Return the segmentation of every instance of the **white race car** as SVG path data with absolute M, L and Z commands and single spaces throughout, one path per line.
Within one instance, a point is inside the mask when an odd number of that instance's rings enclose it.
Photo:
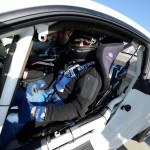
M 0 123 L 0 132 L 3 132 L 4 123 L 8 115 L 12 111 L 11 105 L 15 92 L 19 85 L 29 84 L 23 82 L 22 78 L 25 68 L 36 69 L 36 70 L 53 72 L 60 65 L 67 62 L 58 59 L 62 56 L 62 51 L 60 51 L 59 44 L 53 47 L 53 51 L 49 53 L 42 51 L 45 47 L 49 46 L 48 37 L 53 33 L 65 30 L 69 35 L 73 31 L 77 30 L 96 34 L 99 38 L 99 43 L 103 45 L 103 40 L 106 38 L 110 39 L 110 43 L 100 51 L 100 68 L 102 72 L 102 77 L 103 91 L 89 108 L 86 114 L 82 119 L 76 119 L 72 125 L 67 125 L 61 122 L 53 123 L 45 128 L 41 129 L 38 134 L 32 135 L 22 143 L 16 138 L 10 139 L 1 144 L 2 149 L 57 149 L 61 150 L 84 149 L 88 147 L 95 150 L 105 150 L 118 148 L 129 140 L 133 139 L 140 142 L 148 136 L 150 125 L 150 33 L 133 21 L 125 16 L 105 6 L 90 0 L 60 0 L 42 0 L 44 1 L 31 0 L 28 2 L 24 0 L 19 1 L 15 0 L 12 1 L 6 0 L 1 4 L 0 15 L 0 73 L 1 77 L 0 82 L 0 112 L 1 116 Z M 111 46 L 111 39 L 116 39 L 123 42 L 123 49 L 117 53 Z M 33 53 L 34 50 L 38 55 L 41 50 L 42 52 L 36 60 L 30 57 Z M 115 66 L 121 67 L 113 75 Z M 110 63 L 106 62 L 106 58 L 112 59 Z M 63 59 L 67 51 L 63 50 Z M 112 83 L 112 78 L 117 81 Z

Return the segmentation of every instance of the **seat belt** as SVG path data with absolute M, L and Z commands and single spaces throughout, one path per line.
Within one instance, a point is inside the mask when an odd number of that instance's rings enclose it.
M 61 104 L 63 104 L 63 102 L 60 98 L 59 97 L 57 94 L 57 90 L 59 92 L 63 92 L 65 87 L 65 85 L 66 85 L 70 82 L 72 78 L 76 77 L 76 75 L 87 67 L 89 67 L 95 64 L 95 61 L 92 61 L 85 64 L 81 65 L 78 64 L 68 69 L 65 72 L 61 70 L 58 76 L 50 86 L 51 87 L 48 87 L 45 91 L 44 89 L 44 94 L 41 96 L 45 96 L 44 97 L 46 101 L 46 102 L 50 102 L 50 106 L 54 105 L 55 106 Z M 51 103 L 52 101 L 53 103 L 53 104 Z M 61 101 L 62 101 L 61 103 L 60 101 Z
M 83 70 L 84 70 L 85 67 L 88 67 L 93 65 L 96 63 L 93 61 L 88 63 L 87 63 L 81 66 L 80 65 L 76 65 L 71 68 L 65 72 L 63 77 L 62 78 L 56 85 L 56 87 L 57 91 L 62 92 L 63 92 L 65 85 L 69 83 L 73 77 L 74 77 L 80 72 Z
M 122 66 L 120 65 L 116 65 L 112 67 L 115 68 L 113 70 L 111 79 L 110 83 L 111 85 L 116 77 L 117 72 L 120 71 L 120 70 Z

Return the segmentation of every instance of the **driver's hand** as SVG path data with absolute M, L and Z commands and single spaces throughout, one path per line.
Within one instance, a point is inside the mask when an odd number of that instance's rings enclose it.
M 42 106 L 34 106 L 31 110 L 31 120 L 34 120 L 38 122 L 43 122 L 45 118 L 46 111 L 46 107 Z
M 38 93 L 39 90 L 43 88 L 46 84 L 47 83 L 43 80 L 39 80 L 37 81 L 36 81 L 29 83 L 26 89 L 26 93 L 32 96 L 37 93 Z

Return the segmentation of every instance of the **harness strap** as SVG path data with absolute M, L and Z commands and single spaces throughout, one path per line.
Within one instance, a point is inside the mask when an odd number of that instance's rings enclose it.
M 76 76 L 77 74 L 83 70 L 84 70 L 85 67 L 88 67 L 93 65 L 96 63 L 93 61 L 88 63 L 87 63 L 81 66 L 80 65 L 76 65 L 68 69 L 64 74 L 64 75 L 60 80 L 55 86 L 57 90 L 57 91 L 61 92 L 65 91 L 64 90 L 65 85 L 66 85 L 70 82 L 72 78 Z
M 60 73 L 56 79 L 50 86 L 50 87 L 45 90 L 44 92 L 45 94 L 43 95 L 45 98 L 47 102 L 53 100 L 51 101 L 58 102 L 56 101 L 61 101 L 61 100 L 57 94 L 56 91 L 63 92 L 64 90 L 65 85 L 66 85 L 70 82 L 73 77 L 74 77 L 86 67 L 88 67 L 94 65 L 95 63 L 96 62 L 92 61 L 90 62 L 89 62 L 85 64 L 80 66 L 79 64 L 76 65 L 70 68 L 64 73 L 62 72 L 65 72 L 61 70 Z
M 50 87 L 45 90 L 46 99 L 48 96 L 48 95 L 54 93 L 54 89 L 53 88 L 59 81 L 62 77 L 62 74 L 59 74 L 52 84 L 51 83 Z
M 121 68 L 123 66 L 119 65 L 115 65 L 113 70 L 111 80 L 111 84 L 112 84 L 116 77 L 117 73 Z
M 76 65 L 72 67 L 67 70 L 64 74 L 60 80 L 55 86 L 57 91 L 61 92 L 65 91 L 64 90 L 65 85 L 69 83 L 73 77 L 75 77 L 77 73 L 74 72 L 74 69 L 80 66 L 78 65 Z
M 130 60 L 129 62 L 128 60 L 124 67 L 122 67 L 122 68 L 117 75 L 117 79 L 118 81 L 121 80 L 127 76 L 128 70 L 130 64 Z
M 52 102 L 49 102 L 48 106 L 56 106 L 64 104 L 64 103 L 57 94 L 56 91 L 55 93 L 51 95 Z

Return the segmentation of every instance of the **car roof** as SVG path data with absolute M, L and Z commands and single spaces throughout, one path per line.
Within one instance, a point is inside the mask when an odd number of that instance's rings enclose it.
M 60 6 L 71 6 L 84 8 L 89 9 L 100 12 L 102 13 L 118 19 L 123 22 L 124 22 L 129 25 L 133 27 L 137 30 L 144 34 L 149 38 L 150 38 L 150 32 L 149 32 L 141 26 L 135 22 L 124 15 L 114 10 L 99 3 L 89 0 L 54 0 L 41 0 L 43 1 L 35 0 L 29 0 L 31 1 L 23 0 L 15 0 L 11 1 L 9 0 L 5 0 L 1 5 L 0 14 L 6 13 L 12 11 L 20 10 L 29 8 L 33 8 L 43 6 L 53 6 L 51 5 Z M 1 22 L 1 18 L 0 20 Z

